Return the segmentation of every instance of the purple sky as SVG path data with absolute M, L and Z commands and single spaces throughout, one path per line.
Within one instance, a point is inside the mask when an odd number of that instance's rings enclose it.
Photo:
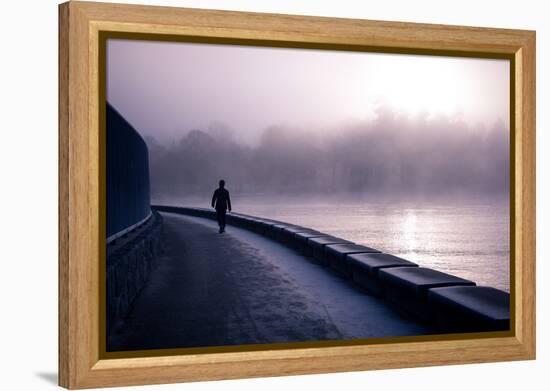
M 107 46 L 107 98 L 136 128 L 142 135 L 151 136 L 164 143 L 176 140 L 191 129 L 206 129 L 213 123 L 223 123 L 232 128 L 241 141 L 255 144 L 266 127 L 282 125 L 327 131 L 343 124 L 374 119 L 377 106 L 384 105 L 395 111 L 413 115 L 423 111 L 433 116 L 440 113 L 459 118 L 476 128 L 489 127 L 498 119 L 509 125 L 509 61 L 495 60 L 292 49 L 120 40 L 110 39 Z

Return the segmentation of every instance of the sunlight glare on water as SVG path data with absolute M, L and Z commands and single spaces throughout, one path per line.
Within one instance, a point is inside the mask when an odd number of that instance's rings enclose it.
M 238 207 L 240 212 L 286 221 L 308 227 L 389 253 L 417 263 L 421 266 L 429 267 L 475 281 L 479 285 L 486 285 L 509 291 L 509 208 L 505 202 L 497 205 L 489 204 L 422 206 L 408 206 L 407 204 L 343 203 L 334 204 L 284 203 L 277 205 L 256 204 L 251 202 Z

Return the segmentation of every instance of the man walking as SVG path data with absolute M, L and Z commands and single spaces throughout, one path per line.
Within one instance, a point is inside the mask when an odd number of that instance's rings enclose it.
M 228 191 L 225 187 L 225 181 L 220 179 L 219 184 L 219 188 L 215 190 L 213 196 L 211 206 L 216 209 L 217 219 L 219 226 L 219 233 L 225 232 L 226 211 L 231 212 L 231 205 L 230 196 Z

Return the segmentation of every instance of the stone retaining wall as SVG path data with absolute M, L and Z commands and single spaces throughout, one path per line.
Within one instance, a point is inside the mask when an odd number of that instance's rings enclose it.
M 259 233 L 297 250 L 343 277 L 348 278 L 368 293 L 387 300 L 392 306 L 445 333 L 493 331 L 510 330 L 510 307 L 509 294 L 491 287 L 480 287 L 473 282 L 431 269 L 420 267 L 415 263 L 384 253 L 372 248 L 360 245 L 308 228 L 273 220 L 231 212 L 227 217 L 227 223 Z M 167 206 L 153 206 L 154 210 L 206 218 L 216 220 L 215 212 L 211 209 Z
M 162 252 L 161 244 L 162 218 L 158 212 L 153 212 L 151 218 L 131 231 L 107 245 L 106 284 L 107 330 L 108 334 L 118 323 L 122 321 L 127 314 L 132 302 L 144 285 L 155 266 L 155 261 Z

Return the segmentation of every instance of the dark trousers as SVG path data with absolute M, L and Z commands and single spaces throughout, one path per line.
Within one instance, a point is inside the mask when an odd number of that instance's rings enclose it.
M 224 209 L 218 209 L 216 210 L 217 220 L 220 228 L 225 228 L 226 222 L 226 210 Z

